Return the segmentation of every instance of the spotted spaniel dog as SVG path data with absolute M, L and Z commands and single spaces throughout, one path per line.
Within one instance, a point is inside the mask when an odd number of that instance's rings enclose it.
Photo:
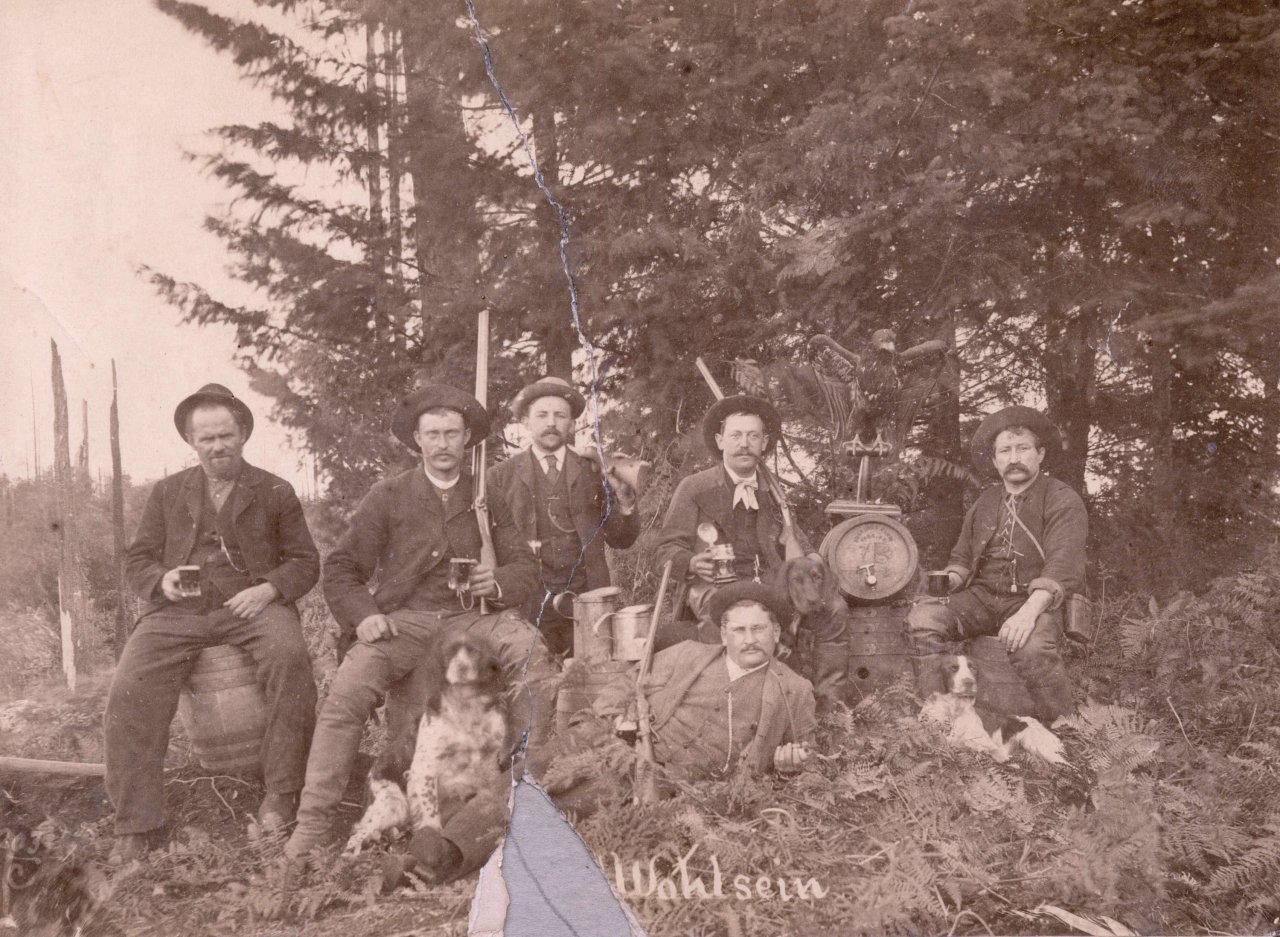
M 919 720 L 949 727 L 949 739 L 973 750 L 987 753 L 998 762 L 1007 762 L 1015 748 L 1021 748 L 1055 765 L 1066 765 L 1062 742 L 1038 720 L 1027 716 L 1009 716 L 976 707 L 977 679 L 968 658 L 962 655 L 940 655 L 940 660 L 933 662 L 938 671 L 933 676 L 942 689 L 932 693 L 921 709 Z
M 369 843 L 395 833 L 429 828 L 439 832 L 445 819 L 474 796 L 504 782 L 501 772 L 511 748 L 512 737 L 503 671 L 489 645 L 466 635 L 446 640 L 438 657 L 444 674 L 432 666 L 419 667 L 412 679 L 436 682 L 420 720 L 408 720 L 406 731 L 389 741 L 370 772 L 371 803 L 351 833 L 344 852 L 353 856 Z

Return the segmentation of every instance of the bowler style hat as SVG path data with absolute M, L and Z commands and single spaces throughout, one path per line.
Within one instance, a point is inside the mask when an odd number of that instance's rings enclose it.
M 586 402 L 583 396 L 568 382 L 560 378 L 546 376 L 522 388 L 512 402 L 512 411 L 517 419 L 523 418 L 527 413 L 529 406 L 538 399 L 550 396 L 559 397 L 569 404 L 571 418 L 576 420 L 584 411 Z
M 422 452 L 414 437 L 420 415 L 430 409 L 441 408 L 453 410 L 461 414 L 470 433 L 466 446 L 470 448 L 486 439 L 489 431 L 489 419 L 487 413 L 475 397 L 454 387 L 438 383 L 426 383 L 416 388 L 401 401 L 393 414 L 391 428 L 394 435 L 414 452 Z
M 709 601 L 709 612 L 711 620 L 719 627 L 727 610 L 737 602 L 748 600 L 758 602 L 771 612 L 780 626 L 788 622 L 793 614 L 793 610 L 786 598 L 772 588 L 753 581 L 738 581 L 715 589 Z
M 985 417 L 971 440 L 971 458 L 975 466 L 982 472 L 990 474 L 994 471 L 992 460 L 992 448 L 997 435 L 1012 427 L 1025 427 L 1035 434 L 1041 448 L 1045 449 L 1045 463 L 1052 463 L 1061 452 L 1062 444 L 1058 428 L 1043 414 L 1034 408 L 1018 405 L 1005 408 Z
M 735 395 L 718 400 L 706 413 L 702 422 L 703 441 L 710 453 L 717 453 L 721 451 L 715 440 L 715 436 L 719 433 L 726 418 L 737 413 L 747 413 L 759 416 L 764 424 L 764 430 L 770 439 L 764 452 L 771 452 L 776 445 L 781 433 L 781 420 L 777 410 L 768 400 L 752 395 Z
M 190 411 L 200 406 L 222 406 L 233 412 L 244 432 L 246 440 L 251 436 L 254 426 L 254 417 L 249 408 L 226 387 L 216 383 L 209 383 L 184 399 L 176 406 L 174 413 L 174 423 L 180 436 L 186 440 Z

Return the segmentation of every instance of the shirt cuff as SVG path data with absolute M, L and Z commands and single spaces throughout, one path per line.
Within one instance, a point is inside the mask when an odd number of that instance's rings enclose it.
M 949 573 L 955 573 L 960 577 L 962 584 L 969 580 L 971 573 L 970 569 L 960 564 L 951 564 L 944 568 L 944 572 Z
M 1039 590 L 1048 591 L 1052 597 L 1051 602 L 1046 611 L 1058 608 L 1062 603 L 1065 597 L 1065 591 L 1062 585 L 1056 581 L 1045 577 L 1032 579 L 1028 586 L 1029 593 Z

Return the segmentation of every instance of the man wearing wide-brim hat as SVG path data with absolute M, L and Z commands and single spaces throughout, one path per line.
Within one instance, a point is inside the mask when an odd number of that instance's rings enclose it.
M 946 653 L 948 642 L 998 634 L 1038 711 L 1028 714 L 1049 722 L 1074 711 L 1072 687 L 1061 658 L 1062 610 L 1065 597 L 1084 588 L 1087 517 L 1082 499 L 1069 485 L 1042 472 L 1062 453 L 1058 429 L 1041 412 L 1026 406 L 1012 406 L 985 417 L 970 444 L 974 464 L 989 475 L 993 470 L 1001 482 L 984 490 L 967 514 L 946 570 L 952 594 L 943 599 L 925 598 L 912 607 L 908 620 L 919 666 L 921 695 L 946 691 L 935 684 L 935 655 Z
M 179 693 L 202 648 L 222 644 L 239 646 L 252 654 L 267 707 L 261 761 L 267 793 L 258 816 L 264 827 L 280 827 L 292 821 L 314 721 L 316 689 L 295 603 L 311 589 L 319 575 L 319 558 L 299 502 L 289 482 L 246 463 L 241 452 L 255 425 L 250 409 L 224 386 L 210 383 L 180 402 L 174 413 L 174 427 L 198 457 L 199 465 L 163 478 L 152 489 L 125 561 L 129 581 L 146 606 L 122 653 L 107 701 L 105 720 L 106 787 L 115 809 L 116 842 L 110 859 L 117 863 L 137 858 L 153 844 L 163 828 L 163 760 Z M 187 567 L 185 583 L 178 567 Z
M 714 532 L 714 544 L 731 546 L 733 554 L 733 570 L 738 580 L 766 579 L 784 560 L 783 515 L 761 472 L 763 458 L 773 450 L 782 431 L 778 412 L 768 400 L 750 395 L 735 395 L 718 400 L 703 417 L 702 434 L 707 450 L 715 456 L 718 464 L 683 479 L 677 486 L 664 519 L 653 558 L 658 570 L 670 559 L 675 583 L 686 583 L 688 608 L 701 620 L 712 627 L 708 603 L 714 591 L 715 565 L 708 541 L 699 537 L 699 525 Z M 795 531 L 806 553 L 811 551 L 801 531 Z
M 487 480 L 491 501 L 504 500 L 522 535 L 530 543 L 539 559 L 542 588 L 526 602 L 525 616 L 537 623 L 553 653 L 564 654 L 572 650 L 572 609 L 554 601 L 557 597 L 606 587 L 611 584 L 604 546 L 622 550 L 632 545 L 640 532 L 636 509 L 637 492 L 613 473 L 602 473 L 598 461 L 581 456 L 569 447 L 574 424 L 585 408 L 585 398 L 567 381 L 554 377 L 544 377 L 524 387 L 515 397 L 511 409 L 530 437 L 530 447 L 494 467 Z
M 443 636 L 466 632 L 490 644 L 509 677 L 522 730 L 546 713 L 530 711 L 529 688 L 553 671 L 538 632 L 515 612 L 537 586 L 537 563 L 502 503 L 490 504 L 489 523 L 497 565 L 482 563 L 482 540 L 470 473 L 462 470 L 469 450 L 487 437 L 490 422 L 484 409 L 473 396 L 446 384 L 426 383 L 407 395 L 393 411 L 391 431 L 422 460 L 409 470 L 376 483 L 361 502 L 323 568 L 323 592 L 332 614 L 351 643 L 319 712 L 296 828 L 285 849 L 293 859 L 334 841 L 333 823 L 355 762 L 364 725 L 380 698 L 432 653 Z M 439 831 L 420 831 L 414 843 L 432 858 L 424 861 L 430 875 L 447 879 L 485 861 L 502 826 L 488 814 L 459 812 Z M 478 561 L 467 572 L 451 571 L 454 559 Z M 481 615 L 481 599 L 506 612 Z M 534 709 L 546 710 L 548 701 L 534 689 Z

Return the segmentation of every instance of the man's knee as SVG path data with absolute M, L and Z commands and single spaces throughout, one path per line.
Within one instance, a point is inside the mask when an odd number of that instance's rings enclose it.
M 935 599 L 922 599 L 913 604 L 909 610 L 906 619 L 909 632 L 914 640 L 927 644 L 954 640 L 958 635 L 957 618 L 953 611 L 947 606 Z
M 1023 662 L 1035 662 L 1043 660 L 1056 661 L 1060 659 L 1060 641 L 1061 631 L 1060 616 L 1054 611 L 1042 613 L 1037 619 L 1035 626 L 1022 647 L 1010 654 L 1011 661 L 1016 665 Z

